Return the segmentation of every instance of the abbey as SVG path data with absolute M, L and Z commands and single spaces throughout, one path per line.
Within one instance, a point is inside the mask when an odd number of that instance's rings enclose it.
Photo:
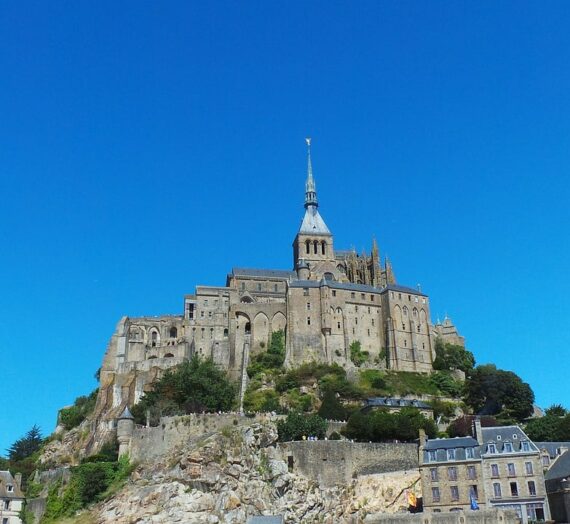
M 135 404 L 153 379 L 163 371 L 197 354 L 211 358 L 241 382 L 242 391 L 246 385 L 246 367 L 251 356 L 266 350 L 272 332 L 284 329 L 286 337 L 286 366 L 294 366 L 312 360 L 354 368 L 350 355 L 350 345 L 357 341 L 369 357 L 362 367 L 421 372 L 431 372 L 436 336 L 462 345 L 463 339 L 449 320 L 434 326 L 430 321 L 429 297 L 419 290 L 397 284 L 391 264 L 386 258 L 382 264 L 377 243 L 373 241 L 370 254 L 335 249 L 332 234 L 319 211 L 316 186 L 312 171 L 310 144 L 309 139 L 303 220 L 293 242 L 293 270 L 233 268 L 227 276 L 224 286 L 197 286 L 194 294 L 184 296 L 184 314 L 160 317 L 121 318 L 108 346 L 101 369 L 98 411 L 114 417 L 127 405 Z

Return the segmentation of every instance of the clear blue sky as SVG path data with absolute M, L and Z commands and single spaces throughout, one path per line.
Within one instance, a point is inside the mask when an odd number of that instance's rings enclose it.
M 375 234 L 382 253 L 391 256 L 399 283 L 421 287 L 431 298 L 433 319 L 449 312 L 480 363 L 491 362 L 517 373 L 534 388 L 539 406 L 561 403 L 568 407 L 569 330 L 570 72 L 570 3 L 566 2 L 120 2 L 17 2 L 0 5 L 0 276 L 1 381 L 0 453 L 37 422 L 46 434 L 53 430 L 57 409 L 90 392 L 108 341 L 121 315 L 182 313 L 183 294 L 193 292 L 195 284 L 222 285 L 231 266 L 291 268 L 291 244 L 302 217 L 305 170 L 305 135 L 313 136 L 313 162 L 322 213 L 339 247 L 368 248 Z

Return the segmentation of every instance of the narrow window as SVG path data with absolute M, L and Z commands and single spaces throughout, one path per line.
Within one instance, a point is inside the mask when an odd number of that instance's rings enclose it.
M 341 327 L 341 323 L 339 322 L 337 322 L 337 328 L 340 329 Z
M 212 311 L 209 311 L 208 313 L 208 317 L 211 318 L 212 318 Z
M 241 282 L 241 290 L 244 291 L 245 289 L 245 282 Z
M 318 254 L 318 243 L 315 239 L 314 244 L 314 254 Z
M 475 466 L 469 466 L 467 467 L 468 479 L 472 480 L 476 479 L 476 470 Z
M 407 347 L 407 340 L 404 340 L 404 347 Z
M 223 334 L 226 339 L 228 336 L 228 330 L 229 329 L 225 328 Z
M 458 480 L 457 479 L 457 468 L 455 467 L 449 467 L 448 470 L 448 479 L 452 481 Z
M 430 468 L 430 477 L 432 482 L 437 482 L 438 480 L 438 472 L 437 468 Z
M 311 325 L 311 321 L 310 317 L 307 317 L 307 325 Z
M 361 293 L 361 299 L 364 300 L 365 298 L 365 294 L 363 293 Z
M 515 465 L 514 463 L 508 463 L 507 466 L 507 470 L 508 476 L 516 476 Z
M 529 481 L 528 484 L 529 495 L 532 496 L 536 496 L 536 486 L 534 481 Z
M 278 284 L 274 284 L 274 292 L 278 292 Z
M 306 254 L 310 254 L 310 242 L 308 239 L 306 242 Z
M 355 308 L 355 312 L 358 312 L 358 305 L 356 305 Z
M 471 485 L 469 489 L 470 497 L 471 498 L 475 500 L 479 499 L 478 498 L 478 490 L 477 485 Z
M 451 499 L 453 501 L 455 501 L 459 500 L 459 490 L 458 486 L 452 486 L 450 487 Z
M 502 496 L 500 483 L 493 483 L 493 487 L 494 495 L 495 498 L 501 498 Z
M 355 323 L 357 326 L 358 322 L 358 318 L 355 318 Z
M 439 502 L 440 500 L 440 492 L 439 487 L 432 487 L 432 498 L 433 502 Z
M 175 327 L 171 327 L 170 332 L 170 334 L 169 332 L 171 338 L 176 338 L 177 336 L 177 328 Z
M 532 475 L 533 473 L 533 467 L 532 462 L 525 462 L 525 470 L 527 475 Z
M 370 335 L 370 329 L 367 329 L 367 333 L 369 337 Z
M 307 310 L 311 310 L 311 304 L 310 302 L 306 302 L 308 303 L 306 304 Z
M 257 287 L 258 292 L 262 291 L 262 285 L 263 284 L 259 283 L 258 282 Z
M 332 292 L 332 296 L 335 297 L 336 297 L 336 290 L 333 290 Z
M 326 255 L 326 243 L 323 241 L 321 244 L 322 255 Z
M 370 298 L 372 302 L 374 302 L 374 298 L 375 300 L 374 295 L 370 295 L 372 296 Z
M 517 482 L 511 482 L 510 485 L 511 496 L 516 497 L 518 497 L 518 487 Z
M 208 306 L 208 299 L 205 299 L 204 302 L 204 306 Z
M 351 299 L 355 299 L 355 293 L 353 292 L 351 292 Z
M 492 477 L 498 477 L 499 475 L 499 469 L 497 464 L 491 464 L 491 473 Z
M 309 289 L 307 288 L 303 288 L 304 296 L 308 296 L 309 294 Z
M 371 325 L 374 326 L 375 325 L 375 321 L 373 317 L 371 320 Z

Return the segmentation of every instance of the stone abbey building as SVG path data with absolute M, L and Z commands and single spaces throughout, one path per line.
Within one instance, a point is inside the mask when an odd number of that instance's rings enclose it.
M 160 317 L 121 318 L 107 348 L 100 375 L 101 384 L 97 411 L 109 418 L 116 417 L 126 405 L 136 403 L 149 383 L 164 370 L 197 354 L 211 358 L 245 386 L 247 362 L 252 355 L 266 350 L 272 332 L 284 329 L 286 337 L 286 365 L 293 366 L 312 360 L 351 368 L 350 345 L 357 340 L 369 356 L 365 366 L 383 369 L 431 372 L 436 335 L 454 343 L 464 343 L 449 319 L 434 326 L 430 321 L 429 297 L 419 290 L 397 284 L 391 264 L 387 259 L 382 263 L 378 247 L 374 240 L 370 254 L 335 249 L 332 234 L 321 215 L 312 170 L 309 139 L 308 160 L 303 219 L 293 242 L 293 270 L 233 268 L 227 276 L 225 286 L 197 286 L 194 294 L 184 296 L 184 314 Z

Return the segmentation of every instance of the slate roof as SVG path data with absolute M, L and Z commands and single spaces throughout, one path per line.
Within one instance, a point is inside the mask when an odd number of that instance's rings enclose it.
M 306 234 L 329 235 L 331 234 L 329 230 L 324 221 L 320 215 L 316 206 L 311 205 L 307 207 L 307 208 L 298 233 Z
M 547 450 L 551 459 L 557 458 L 560 454 L 560 448 L 564 447 L 570 450 L 570 442 L 535 442 L 536 446 L 541 450 L 543 449 Z
M 498 452 L 502 452 L 505 442 L 512 443 L 515 452 L 520 451 L 521 443 L 523 441 L 528 441 L 530 445 L 531 451 L 538 451 L 537 447 L 522 430 L 519 426 L 504 426 L 500 427 L 482 427 L 482 435 L 484 444 L 491 443 L 496 443 Z
M 427 450 L 433 450 L 444 449 L 444 450 L 456 448 L 463 448 L 474 447 L 478 446 L 477 440 L 472 437 L 457 437 L 455 438 L 447 438 L 435 439 L 427 440 L 424 449 Z
M 553 464 L 549 470 L 545 474 L 545 480 L 553 480 L 563 478 L 570 478 L 570 452 L 567 451 L 560 456 Z
M 412 407 L 420 409 L 428 409 L 433 410 L 433 408 L 428 404 L 419 400 L 403 399 L 399 398 L 383 397 L 375 397 L 366 399 L 366 404 L 363 410 L 374 407 Z
M 16 483 L 14 479 L 9 471 L 0 471 L 0 498 L 11 498 L 16 499 L 25 498 L 21 490 Z M 8 485 L 14 486 L 12 491 L 8 491 L 7 488 Z
M 393 291 L 406 293 L 413 294 L 421 296 L 427 296 L 426 294 L 422 292 L 417 289 L 412 288 L 395 284 L 390 284 L 381 290 L 384 291 Z
M 232 268 L 232 275 L 236 276 L 257 277 L 274 278 L 287 279 L 291 277 L 296 278 L 296 272 L 289 270 L 263 269 L 247 268 Z

